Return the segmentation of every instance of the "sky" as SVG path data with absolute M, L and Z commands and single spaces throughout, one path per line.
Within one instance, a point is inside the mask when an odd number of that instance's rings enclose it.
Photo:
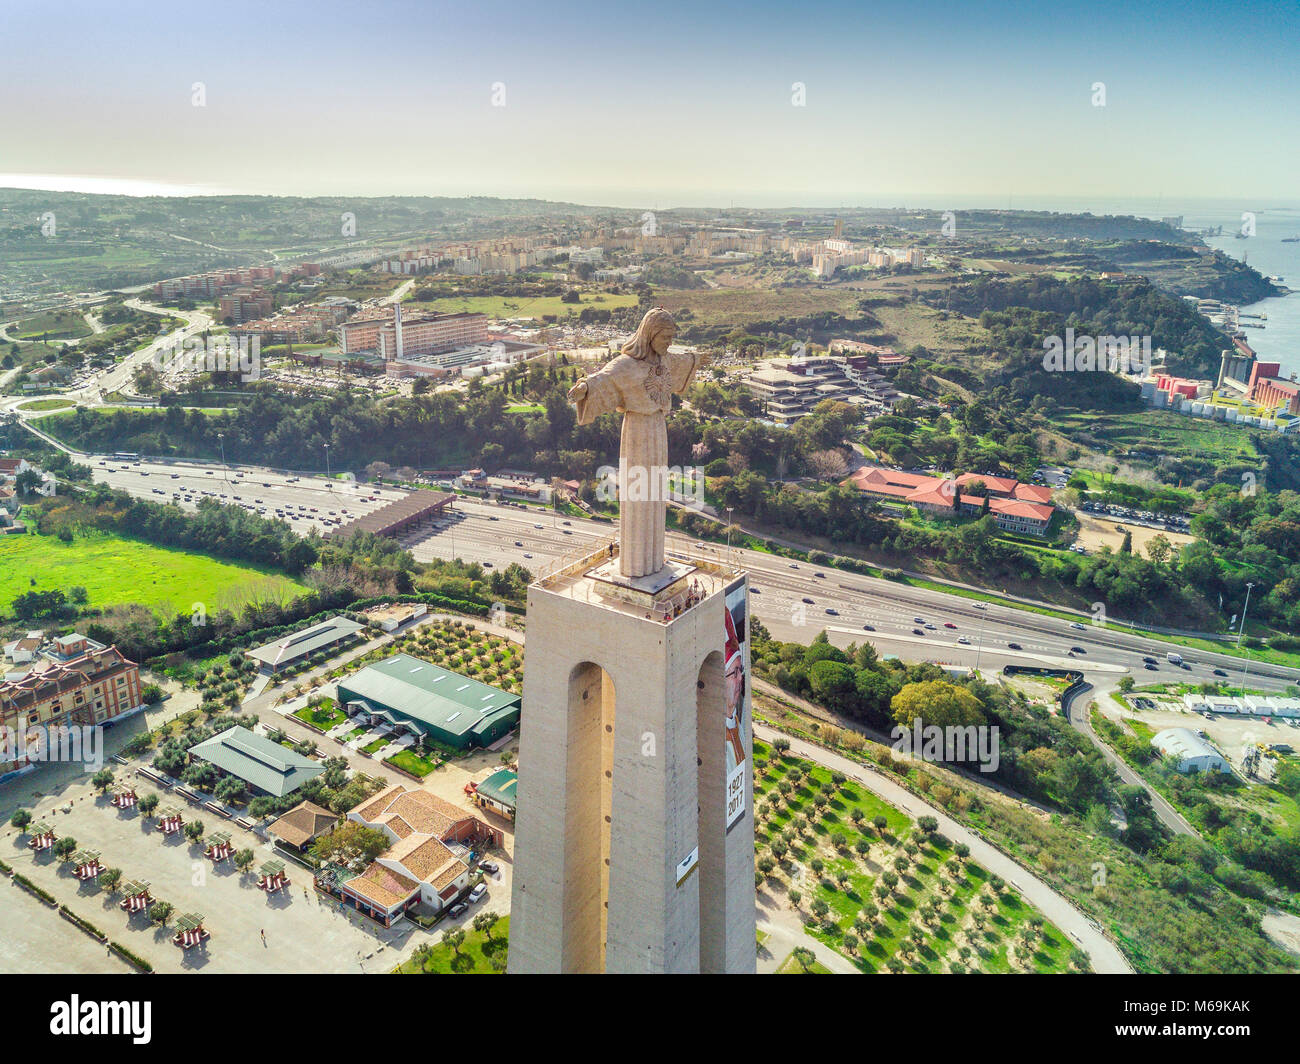
M 413 2 L 394 0 L 181 4 L 0 1 L 0 38 L 9 42 L 0 74 L 0 184 L 99 191 L 311 195 L 500 195 L 633 207 L 718 206 L 1024 205 L 1026 200 L 1144 197 L 1262 201 L 1300 198 L 1300 3 L 988 2 L 729 3 Z

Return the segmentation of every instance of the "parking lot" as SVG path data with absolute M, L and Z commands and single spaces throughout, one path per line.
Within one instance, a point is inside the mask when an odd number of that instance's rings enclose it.
M 307 535 L 313 528 L 325 533 L 407 495 L 407 491 L 311 476 L 250 470 L 214 465 L 97 456 L 89 460 L 95 480 L 129 492 L 134 496 L 161 503 L 172 503 L 186 510 L 195 510 L 206 497 L 227 505 L 236 505 L 267 518 L 284 518 L 299 534 Z

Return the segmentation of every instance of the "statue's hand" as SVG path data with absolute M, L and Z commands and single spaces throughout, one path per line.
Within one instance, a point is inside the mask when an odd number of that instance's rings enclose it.
M 579 401 L 585 398 L 588 390 L 588 385 L 585 378 L 578 380 L 566 395 L 570 400 Z

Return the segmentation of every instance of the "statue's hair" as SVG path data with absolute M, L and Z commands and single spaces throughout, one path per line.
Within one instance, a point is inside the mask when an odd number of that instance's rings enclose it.
M 635 334 L 621 349 L 622 353 L 629 355 L 639 360 L 645 360 L 651 353 L 651 341 L 656 332 L 664 326 L 675 326 L 674 320 L 669 312 L 661 307 L 656 307 L 646 313 Z

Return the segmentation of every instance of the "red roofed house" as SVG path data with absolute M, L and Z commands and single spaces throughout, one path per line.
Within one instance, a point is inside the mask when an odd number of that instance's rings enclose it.
M 928 513 L 949 514 L 954 510 L 954 494 L 978 482 L 984 485 L 988 493 L 988 509 L 999 528 L 1013 533 L 1042 536 L 1046 534 L 1054 512 L 1050 487 L 1024 484 L 1012 478 L 968 473 L 952 478 L 941 478 L 875 467 L 863 467 L 856 471 L 843 483 L 880 498 L 904 502 Z M 983 510 L 983 496 L 962 493 L 958 511 L 964 516 L 976 514 Z
M 429 792 L 394 784 L 347 814 L 348 819 L 384 832 L 394 844 L 359 875 L 337 884 L 343 898 L 388 927 L 409 909 L 421 903 L 436 912 L 453 902 L 469 883 L 471 868 L 464 854 L 465 848 L 503 844 L 504 832 L 483 822 L 475 813 L 457 806 Z

